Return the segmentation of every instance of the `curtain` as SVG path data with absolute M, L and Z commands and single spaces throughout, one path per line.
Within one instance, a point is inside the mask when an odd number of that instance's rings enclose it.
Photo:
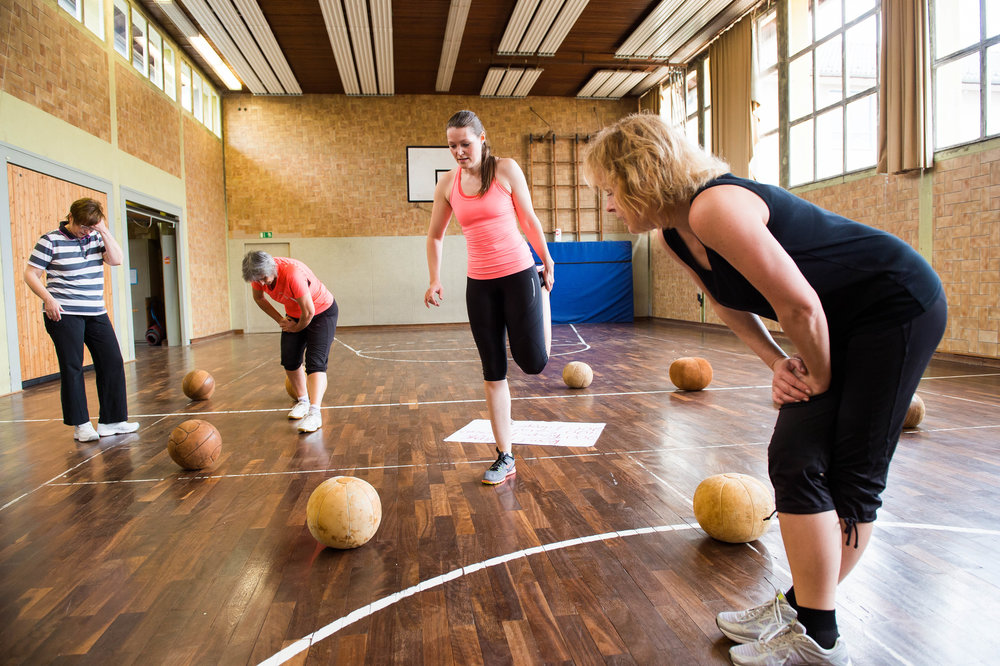
M 638 104 L 638 109 L 640 113 L 644 112 L 659 115 L 661 112 L 661 85 L 658 84 L 639 97 Z
M 709 48 L 709 60 L 712 116 L 711 121 L 711 133 L 713 152 L 728 162 L 734 175 L 750 177 L 749 164 L 753 153 L 752 90 L 753 71 L 752 16 L 746 16 L 712 43 Z
M 931 116 L 931 83 L 928 6 L 926 0 L 881 0 L 882 26 L 881 45 L 877 172 L 882 173 L 898 173 L 930 167 L 933 163 L 933 146 Z

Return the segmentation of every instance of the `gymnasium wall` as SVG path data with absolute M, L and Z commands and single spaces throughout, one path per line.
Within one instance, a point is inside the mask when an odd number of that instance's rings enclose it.
M 794 190 L 797 194 L 829 210 L 895 234 L 927 257 L 942 279 L 949 303 L 948 325 L 939 352 L 1000 359 L 1000 140 L 995 139 L 937 153 L 933 170 L 925 174 L 883 175 L 870 171 L 829 180 Z M 694 299 L 696 291 L 684 273 L 661 252 L 654 253 L 652 277 L 653 316 L 699 322 L 701 314 Z M 722 323 L 709 309 L 704 316 L 707 322 Z
M 252 249 L 254 242 L 289 243 L 290 254 L 307 262 L 334 293 L 340 306 L 340 326 L 466 321 L 464 301 L 465 249 L 457 222 L 450 224 L 442 267 L 447 300 L 442 308 L 425 309 L 421 300 L 428 283 L 425 238 L 433 204 L 407 202 L 406 146 L 445 146 L 445 122 L 457 109 L 470 108 L 483 120 L 494 154 L 516 158 L 526 174 L 529 170 L 528 136 L 552 131 L 558 136 L 593 133 L 613 120 L 635 110 L 635 101 L 580 101 L 565 98 L 493 99 L 453 96 L 348 97 L 344 96 L 260 97 L 226 96 L 223 107 L 225 147 L 225 180 L 230 237 L 230 273 L 233 309 L 231 328 L 244 329 L 246 320 L 246 287 L 240 278 L 239 264 L 246 249 Z M 646 249 L 615 217 L 603 216 L 606 240 L 631 239 L 640 254 Z M 646 313 L 647 290 L 636 288 L 637 313 Z M 646 282 L 645 255 L 636 262 L 637 277 Z M 273 237 L 261 241 L 260 232 L 271 232 Z M 596 240 L 598 236 L 589 233 L 580 240 Z M 577 239 L 564 233 L 563 240 Z
M 126 194 L 140 203 L 169 205 L 180 211 L 181 313 L 184 340 L 230 331 L 223 159 L 222 141 L 157 89 L 112 49 L 50 0 L 6 0 L 0 4 L 0 153 L 16 161 L 25 156 L 32 168 L 67 180 L 78 177 L 103 184 L 109 195 L 108 220 L 117 239 L 125 245 L 124 202 Z M 126 358 L 133 357 L 127 265 L 111 271 L 116 302 L 114 323 Z M 0 357 L 7 360 L 11 347 L 17 344 L 16 331 L 7 321 L 0 323 Z M 9 366 L 0 365 L 0 394 L 21 388 L 11 385 Z M 21 267 L 3 267 L 0 286 L 9 291 L 2 282 L 20 280 Z M 9 219 L 8 203 L 0 203 L 0 221 Z M 105 31 L 111 35 L 110 10 Z M 194 294 L 197 298 L 197 312 L 192 314 Z

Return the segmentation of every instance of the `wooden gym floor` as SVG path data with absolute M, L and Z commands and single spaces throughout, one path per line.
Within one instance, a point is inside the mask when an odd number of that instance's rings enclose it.
M 633 324 L 556 326 L 552 362 L 538 378 L 510 371 L 515 420 L 606 422 L 595 448 L 516 446 L 518 476 L 498 487 L 483 486 L 480 475 L 495 456 L 491 446 L 443 442 L 444 437 L 486 413 L 476 353 L 466 325 L 340 329 L 333 348 L 323 430 L 302 436 L 284 415 L 290 406 L 277 360 L 278 335 L 227 336 L 183 348 L 141 348 L 127 371 L 131 417 L 142 424 L 139 433 L 78 445 L 61 421 L 57 381 L 0 398 L 0 659 L 4 663 L 182 664 L 311 663 L 501 664 L 506 663 L 725 664 L 730 644 L 713 625 L 716 612 L 756 604 L 790 583 L 777 525 L 752 545 L 726 545 L 704 536 L 694 520 L 690 500 L 699 481 L 712 474 L 738 471 L 766 480 L 766 444 L 776 416 L 769 397 L 769 372 L 728 331 L 644 320 Z M 1000 487 L 1000 368 L 936 359 L 918 389 L 928 408 L 923 424 L 902 436 L 872 545 L 857 571 L 841 586 L 838 619 L 856 664 L 993 664 L 1000 654 Z M 371 543 L 353 551 L 320 549 L 305 527 L 305 501 L 319 482 L 336 475 L 355 475 L 375 485 L 383 504 L 383 524 Z M 164 450 L 171 429 L 193 416 L 212 421 L 223 436 L 223 456 L 213 471 L 183 472 Z M 686 354 L 709 358 L 716 377 L 707 391 L 681 394 L 668 382 L 668 363 Z M 194 367 L 211 371 L 218 385 L 210 401 L 192 404 L 180 391 L 182 376 Z M 569 360 L 586 361 L 596 372 L 589 389 L 568 390 L 560 377 Z

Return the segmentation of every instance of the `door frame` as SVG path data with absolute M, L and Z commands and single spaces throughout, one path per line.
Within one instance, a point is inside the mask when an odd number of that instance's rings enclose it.
M 4 202 L 0 207 L 0 263 L 2 267 L 3 300 L 10 387 L 11 391 L 20 391 L 22 382 L 15 301 L 15 286 L 20 274 L 13 265 L 12 232 L 9 201 L 9 184 L 7 176 L 7 165 L 11 164 L 37 172 L 47 176 L 105 193 L 109 202 L 113 201 L 113 185 L 110 181 L 79 170 L 64 164 L 0 141 L 0 189 L 4 194 Z M 122 312 L 129 312 L 130 304 L 123 301 L 118 280 L 112 279 L 112 300 L 117 319 Z M 115 210 L 105 210 L 109 228 L 117 239 L 123 230 L 118 223 Z

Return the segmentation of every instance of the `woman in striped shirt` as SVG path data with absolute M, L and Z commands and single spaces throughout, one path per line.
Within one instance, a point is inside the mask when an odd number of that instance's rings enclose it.
M 28 260 L 23 279 L 43 303 L 43 317 L 46 330 L 54 342 L 60 370 L 62 411 L 64 423 L 75 427 L 74 438 L 80 442 L 93 441 L 100 437 L 135 432 L 140 424 L 127 422 L 127 406 L 125 376 L 120 348 L 103 300 L 104 279 L 103 264 L 120 265 L 123 259 L 122 249 L 109 232 L 101 203 L 87 197 L 73 202 L 65 222 L 39 239 Z M 89 349 L 94 365 L 100 409 L 97 429 L 90 423 L 83 374 L 83 345 Z

